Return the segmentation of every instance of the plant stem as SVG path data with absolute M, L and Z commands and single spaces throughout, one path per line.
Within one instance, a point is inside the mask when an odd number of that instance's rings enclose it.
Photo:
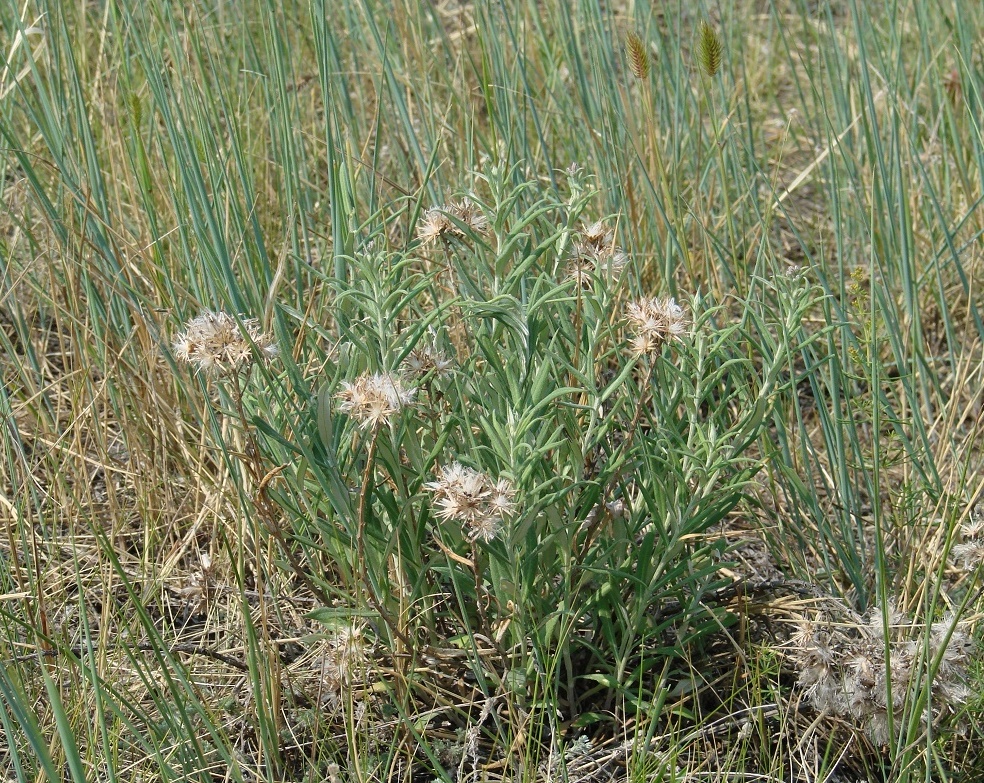
M 372 431 L 365 467 L 363 471 L 359 498 L 356 541 L 357 567 L 360 571 L 370 604 L 393 633 L 410 651 L 414 648 L 414 643 L 399 626 L 397 622 L 383 606 L 376 594 L 369 572 L 365 551 L 366 524 L 373 476 L 373 471 L 378 442 L 378 437 L 381 427 L 377 425 Z

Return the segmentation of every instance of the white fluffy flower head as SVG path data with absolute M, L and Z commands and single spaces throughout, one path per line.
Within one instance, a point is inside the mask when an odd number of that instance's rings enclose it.
M 222 373 L 231 373 L 251 365 L 256 358 L 269 362 L 278 355 L 279 349 L 271 335 L 262 331 L 258 320 L 253 318 L 236 318 L 226 313 L 207 311 L 187 323 L 184 331 L 175 337 L 172 346 L 176 359 L 195 365 L 200 370 Z

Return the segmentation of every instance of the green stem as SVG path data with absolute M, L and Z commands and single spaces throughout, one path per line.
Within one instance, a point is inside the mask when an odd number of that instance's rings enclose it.
M 360 571 L 369 602 L 395 636 L 411 651 L 414 647 L 413 642 L 399 626 L 396 621 L 383 606 L 376 594 L 367 563 L 365 552 L 366 525 L 380 425 L 373 428 L 365 466 L 362 477 L 362 484 L 359 497 L 356 542 L 357 567 Z

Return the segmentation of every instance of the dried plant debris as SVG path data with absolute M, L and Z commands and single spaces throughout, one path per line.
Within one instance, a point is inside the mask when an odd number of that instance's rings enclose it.
M 864 729 L 873 743 L 880 746 L 893 741 L 904 727 L 906 704 L 925 688 L 927 708 L 921 716 L 922 722 L 936 724 L 955 715 L 972 694 L 966 682 L 973 643 L 965 623 L 959 622 L 956 614 L 947 614 L 937 621 L 926 624 L 912 621 L 890 601 L 884 612 L 877 606 L 861 617 L 831 598 L 824 608 L 798 622 L 787 653 L 798 672 L 798 682 L 809 704 L 818 711 L 851 720 Z

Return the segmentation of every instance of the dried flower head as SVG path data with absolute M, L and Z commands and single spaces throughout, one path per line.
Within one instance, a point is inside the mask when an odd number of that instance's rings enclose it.
M 489 503 L 490 508 L 495 516 L 501 518 L 511 515 L 515 509 L 515 490 L 510 482 L 506 479 L 500 478 L 492 488 Z
M 572 241 L 567 267 L 567 277 L 582 287 L 592 287 L 595 277 L 600 274 L 610 278 L 617 278 L 628 262 L 628 256 L 623 249 L 615 244 L 614 232 L 600 220 L 583 229 Z
M 819 712 L 839 712 L 843 695 L 838 676 L 838 668 L 844 652 L 840 640 L 833 631 L 832 627 L 821 621 L 805 620 L 799 623 L 791 641 L 795 651 L 794 657 L 799 665 L 798 684 L 805 688 L 805 696 Z
M 433 493 L 437 516 L 444 520 L 454 520 L 460 522 L 471 540 L 481 539 L 487 542 L 495 538 L 501 529 L 504 518 L 512 514 L 515 508 L 514 500 L 515 491 L 511 483 L 506 479 L 495 481 L 486 474 L 454 462 L 439 469 L 437 480 L 425 484 L 424 488 Z
M 423 218 L 417 227 L 417 237 L 425 244 L 430 244 L 440 239 L 448 239 L 458 230 L 446 213 L 446 207 L 430 208 L 424 214 Z
M 267 362 L 277 356 L 279 349 L 272 336 L 262 331 L 258 319 L 235 317 L 225 313 L 208 311 L 187 323 L 184 331 L 175 337 L 172 347 L 177 360 L 195 365 L 199 370 L 231 373 L 251 365 L 256 356 Z
M 417 237 L 426 245 L 441 239 L 447 241 L 453 238 L 465 238 L 470 233 L 476 235 L 484 235 L 489 230 L 489 221 L 484 212 L 473 202 L 466 198 L 459 202 L 452 202 L 443 206 L 430 208 L 425 213 L 417 229 Z
M 335 693 L 365 676 L 368 661 L 367 644 L 363 626 L 351 625 L 336 629 L 327 642 L 327 648 L 320 660 L 320 672 L 329 692 Z
M 449 208 L 449 214 L 465 225 L 466 228 L 474 234 L 483 235 L 487 233 L 489 229 L 489 221 L 486 215 L 474 202 L 466 198 L 460 202 L 452 203 Z
M 342 388 L 334 395 L 339 402 L 339 410 L 359 421 L 362 426 L 368 428 L 376 428 L 389 421 L 402 409 L 413 402 L 417 390 L 405 388 L 402 376 L 385 373 L 370 374 L 366 373 L 351 382 L 342 382 Z
M 364 671 L 367 661 L 366 642 L 363 626 L 352 625 L 338 629 L 331 641 L 331 647 L 340 677 L 344 682 L 351 682 L 354 676 Z
M 959 526 L 960 541 L 951 548 L 950 558 L 952 562 L 968 570 L 977 568 L 984 560 L 984 515 L 979 514 L 976 509 L 968 515 L 968 519 Z
M 432 372 L 439 377 L 443 377 L 449 374 L 453 366 L 453 362 L 440 350 L 432 346 L 415 347 L 407 356 L 402 363 L 401 368 L 407 377 L 415 380 L 423 377 Z
M 939 672 L 945 674 L 954 671 L 961 671 L 970 662 L 970 658 L 973 647 L 973 640 L 964 628 L 960 628 L 956 614 L 948 613 L 939 621 L 931 625 L 929 631 L 929 646 L 934 657 L 939 657 L 940 663 Z
M 614 232 L 601 221 L 598 221 L 585 227 L 582 233 L 584 241 L 595 250 L 600 253 L 610 250 L 614 247 L 615 239 Z
M 966 670 L 971 654 L 971 640 L 952 614 L 927 626 L 914 624 L 890 601 L 887 606 L 888 626 L 886 630 L 883 611 L 875 606 L 863 617 L 857 615 L 845 605 L 840 604 L 841 621 L 831 623 L 824 615 L 802 621 L 790 641 L 790 657 L 800 671 L 798 681 L 807 700 L 816 710 L 852 718 L 878 746 L 891 741 L 888 730 L 894 716 L 894 726 L 899 726 L 906 706 L 906 697 L 916 688 L 929 687 L 932 720 L 954 713 L 956 706 L 967 700 L 970 692 L 966 684 Z M 933 669 L 934 661 L 938 661 L 933 680 L 928 683 L 914 681 Z
M 686 332 L 689 322 L 683 308 L 672 298 L 664 299 L 655 298 L 639 300 L 629 303 L 626 308 L 626 318 L 635 333 L 631 343 L 633 352 L 640 355 L 644 354 L 653 355 L 659 353 L 665 343 L 681 339 Z
M 490 481 L 486 474 L 464 466 L 457 462 L 440 468 L 438 480 L 425 484 L 425 488 L 434 493 L 439 517 L 446 520 L 457 520 L 469 525 L 488 514 L 488 501 L 491 494 Z
M 467 525 L 467 533 L 470 540 L 474 541 L 479 539 L 487 543 L 492 541 L 499 535 L 502 529 L 502 518 L 489 514 L 477 518 Z
M 909 620 L 906 616 L 898 607 L 894 599 L 890 598 L 887 602 L 884 613 L 879 606 L 873 606 L 866 614 L 863 619 L 867 627 L 865 635 L 873 639 L 884 639 L 886 635 L 886 618 L 888 638 L 892 639 L 898 636 L 898 630 L 904 628 L 909 625 Z

